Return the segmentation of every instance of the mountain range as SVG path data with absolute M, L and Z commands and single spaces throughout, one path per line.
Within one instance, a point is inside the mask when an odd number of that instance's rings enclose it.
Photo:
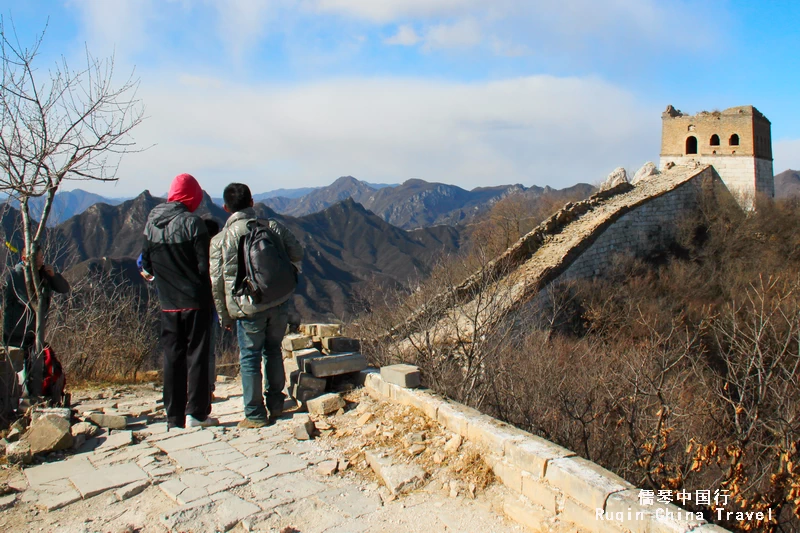
M 301 281 L 293 301 L 304 320 L 323 320 L 346 317 L 352 313 L 354 298 L 365 290 L 405 286 L 427 275 L 438 257 L 458 252 L 470 231 L 468 223 L 489 209 L 496 201 L 510 194 L 537 196 L 545 193 L 560 194 L 552 189 L 514 185 L 466 190 L 450 185 L 413 180 L 394 186 L 374 185 L 344 176 L 328 186 L 305 192 L 300 189 L 288 190 L 296 198 L 271 196 L 255 205 L 258 216 L 280 220 L 301 240 L 306 250 Z M 146 191 L 135 198 L 119 202 L 98 201 L 88 206 L 84 204 L 98 199 L 78 191 L 63 193 L 66 205 L 83 210 L 49 229 L 49 241 L 60 247 L 52 261 L 74 279 L 91 273 L 108 272 L 134 284 L 144 283 L 136 270 L 135 259 L 141 251 L 143 229 L 150 211 L 165 200 Z M 222 225 L 229 214 L 206 193 L 196 214 L 215 219 Z M 19 247 L 19 235 L 13 235 L 18 215 L 10 206 L 2 220 L 6 238 Z M 563 191 L 591 193 L 594 189 L 588 185 L 578 185 Z M 279 198 L 286 203 L 282 205 L 274 203 Z
M 379 188 L 349 176 L 338 178 L 329 186 L 316 189 L 306 195 L 296 198 L 278 196 L 265 199 L 264 203 L 279 213 L 295 216 L 302 216 L 317 212 L 347 198 L 351 198 L 390 224 L 405 229 L 409 229 L 444 224 L 452 225 L 468 223 L 487 211 L 499 200 L 513 194 L 525 194 L 533 197 L 548 193 L 557 193 L 589 195 L 595 189 L 589 184 L 579 184 L 559 191 L 546 187 L 527 187 L 517 184 L 466 190 L 457 186 L 414 179 L 409 180 L 399 185 Z
M 305 249 L 301 280 L 294 298 L 295 305 L 305 320 L 322 320 L 337 317 L 342 318 L 353 313 L 353 296 L 371 287 L 399 287 L 426 275 L 438 256 L 457 252 L 461 245 L 461 231 L 455 227 L 441 226 L 407 231 L 390 225 L 351 199 L 347 199 L 319 212 L 301 217 L 283 216 L 262 203 L 255 205 L 258 216 L 275 218 L 285 224 L 303 244 Z M 60 253 L 56 265 L 63 268 L 73 265 L 64 273 L 69 277 L 84 276 L 89 272 L 111 272 L 134 284 L 142 283 L 135 266 L 135 259 L 141 251 L 143 229 L 150 210 L 164 200 L 146 191 L 136 198 L 115 206 L 97 204 L 52 229 L 52 242 L 71 244 Z M 196 213 L 224 223 L 228 215 L 206 195 Z
M 796 197 L 800 196 L 800 171 L 793 170 L 789 169 L 774 176 L 775 198 L 781 198 Z

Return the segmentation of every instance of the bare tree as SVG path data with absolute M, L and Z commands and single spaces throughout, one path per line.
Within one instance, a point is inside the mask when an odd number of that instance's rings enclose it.
M 137 97 L 138 80 L 130 76 L 118 86 L 114 81 L 114 57 L 97 59 L 87 49 L 84 62 L 78 69 L 71 68 L 64 57 L 48 70 L 41 70 L 37 61 L 45 32 L 38 35 L 30 47 L 21 44 L 12 24 L 0 18 L 1 83 L 0 92 L 0 190 L 19 202 L 25 250 L 29 258 L 36 258 L 56 193 L 65 180 L 115 181 L 120 158 L 124 153 L 132 151 L 134 144 L 130 136 L 130 131 L 143 120 L 143 105 Z M 36 352 L 39 356 L 43 348 L 43 315 L 42 282 L 32 260 L 25 265 L 25 280 L 30 309 L 36 309 Z M 30 201 L 43 196 L 44 204 L 38 222 L 33 218 Z

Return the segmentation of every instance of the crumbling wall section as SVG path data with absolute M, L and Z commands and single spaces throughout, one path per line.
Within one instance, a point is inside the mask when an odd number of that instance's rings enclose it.
M 601 275 L 612 267 L 616 255 L 623 254 L 641 257 L 663 250 L 673 241 L 683 219 L 697 209 L 699 194 L 702 187 L 702 177 L 698 177 L 652 200 L 637 207 L 617 220 L 602 233 L 589 248 L 582 253 L 556 281 L 565 281 L 575 279 L 583 279 Z

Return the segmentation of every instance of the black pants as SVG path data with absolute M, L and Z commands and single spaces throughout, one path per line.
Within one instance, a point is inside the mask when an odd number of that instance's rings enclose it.
M 209 363 L 210 335 L 209 328 L 211 311 L 207 309 L 170 312 L 161 312 L 162 338 L 164 348 L 164 365 L 163 370 L 164 378 L 163 397 L 168 423 L 173 426 L 183 427 L 185 423 L 185 416 L 190 415 L 199 420 L 205 420 L 209 411 L 210 402 L 209 379 Z

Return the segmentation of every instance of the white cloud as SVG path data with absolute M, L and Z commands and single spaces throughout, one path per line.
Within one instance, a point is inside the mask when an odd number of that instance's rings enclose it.
M 398 29 L 396 34 L 393 36 L 384 40 L 384 43 L 389 45 L 412 46 L 418 43 L 421 39 L 417 34 L 413 27 L 409 25 L 401 25 Z
M 98 56 L 106 56 L 115 51 L 120 55 L 124 57 L 127 53 L 139 51 L 149 46 L 147 27 L 153 16 L 155 9 L 153 0 L 119 0 L 112 2 L 104 0 L 75 0 L 67 3 L 78 10 L 85 30 L 85 39 L 92 53 Z
M 481 31 L 479 26 L 473 19 L 464 19 L 452 24 L 442 24 L 433 26 L 426 32 L 424 48 L 428 50 L 439 49 L 468 48 L 478 45 L 481 41 Z
M 476 0 L 310 0 L 307 5 L 318 12 L 334 13 L 379 23 L 387 23 L 406 18 L 424 18 L 455 15 L 461 14 L 473 8 L 481 6 L 483 2 Z
M 278 0 L 229 0 L 214 3 L 218 16 L 218 29 L 221 41 L 228 49 L 234 58 L 239 59 L 263 38 L 267 31 L 270 20 L 280 8 L 283 3 Z
M 181 172 L 192 172 L 212 194 L 217 194 L 232 179 L 248 181 L 255 191 L 325 184 L 347 173 L 372 182 L 398 182 L 414 177 L 472 187 L 515 182 L 563 187 L 579 181 L 596 182 L 617 166 L 636 167 L 657 156 L 660 127 L 660 105 L 650 109 L 625 90 L 596 79 L 534 76 L 479 83 L 454 83 L 409 79 L 348 79 L 288 86 L 248 86 L 225 81 L 197 83 L 190 77 L 176 77 L 181 83 L 143 88 L 150 118 L 133 134 L 139 146 L 157 145 L 144 153 L 128 155 L 121 164 L 119 190 L 132 195 L 147 187 L 154 192 L 163 191 L 171 178 Z
M 776 174 L 788 169 L 796 170 L 800 169 L 800 139 L 783 139 L 773 142 L 773 155 L 774 159 L 773 164 L 774 171 Z

